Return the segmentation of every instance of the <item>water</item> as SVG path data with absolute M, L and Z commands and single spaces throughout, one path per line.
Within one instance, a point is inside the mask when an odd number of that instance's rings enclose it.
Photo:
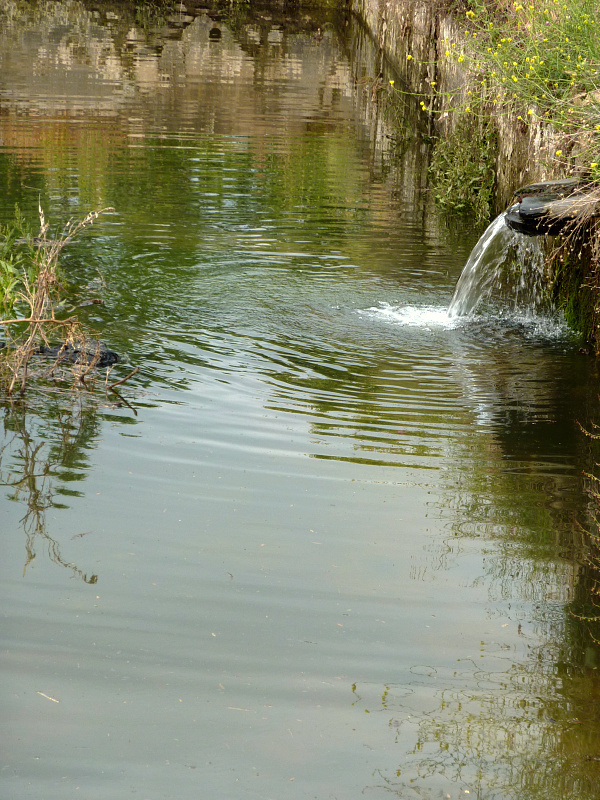
M 110 380 L 140 371 L 121 388 L 128 407 L 102 395 L 32 392 L 26 403 L 3 404 L 0 513 L 2 537 L 2 795 L 11 798 L 232 798 L 479 797 L 485 800 L 561 797 L 596 800 L 598 781 L 598 647 L 577 614 L 588 609 L 592 580 L 577 522 L 587 520 L 582 472 L 594 469 L 595 450 L 576 425 L 598 421 L 597 364 L 581 356 L 573 336 L 554 321 L 500 304 L 492 315 L 447 316 L 453 287 L 478 237 L 468 226 L 447 230 L 422 195 L 428 165 L 422 144 L 385 127 L 366 79 L 380 70 L 359 30 L 346 43 L 327 19 L 289 20 L 275 9 L 254 19 L 234 15 L 220 21 L 221 40 L 208 39 L 214 21 L 203 13 L 160 20 L 84 4 L 16 5 L 0 27 L 0 220 L 10 219 L 16 201 L 34 222 L 39 197 L 54 226 L 104 205 L 116 208 L 64 252 L 65 281 L 73 297 L 98 297 L 105 302 L 80 312 L 123 357 Z

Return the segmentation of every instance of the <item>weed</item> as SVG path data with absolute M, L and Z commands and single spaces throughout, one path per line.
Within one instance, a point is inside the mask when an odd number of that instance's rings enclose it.
M 84 353 L 90 350 L 86 343 L 88 333 L 74 314 L 61 319 L 56 313 L 64 310 L 58 260 L 64 247 L 103 213 L 115 209 L 107 208 L 89 214 L 80 222 L 70 221 L 61 237 L 48 238 L 49 225 L 40 206 L 40 231 L 37 237 L 32 236 L 21 215 L 17 212 L 15 223 L 1 231 L 0 258 L 0 322 L 7 340 L 0 352 L 0 377 L 7 395 L 12 395 L 17 389 L 24 393 L 30 372 L 31 359 L 44 346 L 48 346 L 51 339 L 58 338 L 67 346 Z M 95 363 L 93 357 L 74 366 L 76 377 L 82 383 Z M 59 365 L 59 357 L 54 366 Z
M 496 133 L 492 124 L 482 121 L 474 126 L 466 119 L 462 119 L 449 136 L 436 139 L 433 147 L 429 171 L 435 203 L 446 213 L 470 213 L 478 221 L 485 221 L 489 216 L 489 211 L 493 196 L 495 180 Z M 470 154 L 469 158 L 464 157 L 466 152 Z
M 587 170 L 591 177 L 600 178 L 600 42 L 596 0 L 544 0 L 534 3 L 507 2 L 503 0 L 492 4 L 483 0 L 472 0 L 465 14 L 464 38 L 459 47 L 447 47 L 444 59 L 460 61 L 469 73 L 472 85 L 486 89 L 485 103 L 494 102 L 494 113 L 507 116 L 523 127 L 534 123 L 549 124 L 559 137 L 560 144 L 553 154 L 559 167 L 574 166 Z M 472 102 L 469 109 L 461 105 L 462 110 L 478 110 Z

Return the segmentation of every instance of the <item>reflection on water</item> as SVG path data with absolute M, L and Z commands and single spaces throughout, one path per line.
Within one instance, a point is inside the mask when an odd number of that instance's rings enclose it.
M 100 421 L 92 406 L 83 404 L 81 398 L 75 398 L 70 402 L 47 395 L 44 418 L 21 403 L 7 405 L 4 409 L 4 442 L 0 451 L 0 483 L 7 488 L 7 499 L 17 502 L 25 512 L 19 523 L 25 535 L 25 554 L 24 575 L 40 551 L 46 552 L 52 562 L 65 568 L 88 584 L 95 584 L 99 577 L 95 574 L 87 574 L 75 564 L 62 556 L 60 543 L 48 533 L 47 516 L 52 509 L 69 509 L 69 499 L 83 496 L 83 492 L 74 486 L 84 479 L 88 463 L 86 451 L 93 447 L 99 435 Z M 81 532 L 72 538 L 84 537 L 88 532 Z
M 16 201 L 35 221 L 39 197 L 55 225 L 109 204 L 117 211 L 64 252 L 65 281 L 75 298 L 102 284 L 104 304 L 81 308 L 81 315 L 121 357 L 114 380 L 140 369 L 126 386 L 137 411 L 87 400 L 5 408 L 2 452 L 4 777 L 10 798 L 188 797 L 465 797 L 493 800 L 557 797 L 595 800 L 599 778 L 598 654 L 589 599 L 594 577 L 577 524 L 586 518 L 582 473 L 594 463 L 594 446 L 575 425 L 598 419 L 597 366 L 581 356 L 564 325 L 498 308 L 485 318 L 458 321 L 446 315 L 453 288 L 479 231 L 445 228 L 430 210 L 426 192 L 427 154 L 408 106 L 401 136 L 384 121 L 388 69 L 350 19 L 340 39 L 332 20 L 309 11 L 230 9 L 223 16 L 181 6 L 175 14 L 136 16 L 126 4 L 4 3 L 0 39 L 0 221 L 10 220 Z

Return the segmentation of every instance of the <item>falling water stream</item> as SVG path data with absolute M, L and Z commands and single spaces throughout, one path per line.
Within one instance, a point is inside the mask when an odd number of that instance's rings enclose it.
M 543 253 L 539 237 L 528 237 L 511 229 L 506 223 L 506 212 L 502 212 L 486 229 L 474 247 L 461 273 L 448 308 L 448 316 L 452 318 L 473 315 L 495 290 L 504 289 L 503 301 L 506 306 L 534 315 L 548 313 L 549 307 L 543 283 Z
M 446 224 L 429 204 L 427 149 L 417 137 L 419 106 L 398 114 L 406 129 L 385 122 L 374 86 L 381 55 L 350 17 L 341 24 L 310 9 L 235 3 L 217 17 L 204 9 L 161 15 L 155 6 L 62 1 L 0 4 L 0 223 L 10 223 L 16 203 L 34 227 L 40 202 L 54 229 L 103 206 L 115 208 L 63 251 L 62 270 L 70 304 L 122 358 L 109 375 L 98 374 L 98 392 L 61 393 L 55 384 L 0 406 L 1 663 L 0 796 L 16 800 L 251 800 L 409 800 L 597 800 L 600 781 L 600 651 L 588 622 L 594 573 L 585 556 L 582 528 L 589 522 L 585 476 L 599 456 L 578 426 L 600 422 L 597 363 L 580 355 L 576 338 L 555 315 L 527 314 L 537 241 L 515 238 L 499 216 L 481 240 L 469 220 Z M 101 389 L 135 370 L 118 403 Z
M 519 235 L 507 226 L 503 212 L 491 223 L 482 235 L 473 249 L 457 283 L 448 311 L 450 317 L 465 316 L 473 313 L 479 305 L 491 291 L 499 276 L 500 271 L 506 261 L 509 250 Z

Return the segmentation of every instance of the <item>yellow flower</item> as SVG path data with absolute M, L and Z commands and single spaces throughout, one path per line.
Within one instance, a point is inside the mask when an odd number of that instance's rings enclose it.
M 598 167 L 598 163 L 596 162 L 591 162 L 590 165 L 591 169 L 596 169 Z
M 389 82 L 389 83 L 393 88 L 395 81 L 392 79 L 390 79 Z
M 463 60 L 464 62 L 464 57 L 462 54 L 457 58 L 459 59 L 457 59 L 460 64 Z
M 466 12 L 466 16 L 471 19 L 474 18 L 475 14 L 472 10 L 470 10 Z
M 466 106 L 465 110 L 468 114 L 471 111 L 470 106 Z
M 413 59 L 412 55 L 408 54 L 410 55 L 407 55 L 407 61 L 409 61 Z
M 556 150 L 556 156 L 560 157 L 562 154 L 562 150 L 558 149 L 560 150 Z
M 533 115 L 534 112 L 533 109 L 528 109 L 528 115 Z

